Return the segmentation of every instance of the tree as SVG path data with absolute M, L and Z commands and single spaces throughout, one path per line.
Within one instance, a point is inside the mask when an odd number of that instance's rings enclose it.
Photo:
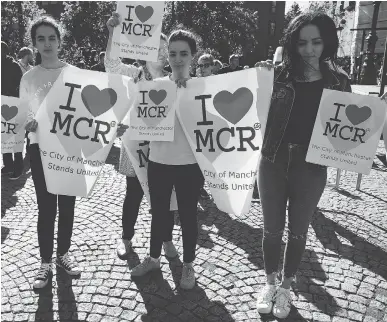
M 293 3 L 289 11 L 286 13 L 285 18 L 284 29 L 285 31 L 290 22 L 291 21 L 296 17 L 302 13 L 302 12 L 298 3 Z
M 29 33 L 27 31 L 32 21 L 45 13 L 45 9 L 39 9 L 35 1 L 3 1 L 1 7 L 2 40 L 8 43 L 10 49 L 10 53 L 13 54 L 17 53 L 19 49 L 25 46 L 32 46 Z

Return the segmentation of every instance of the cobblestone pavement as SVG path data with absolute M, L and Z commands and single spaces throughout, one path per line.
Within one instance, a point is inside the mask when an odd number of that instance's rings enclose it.
M 176 215 L 174 242 L 180 254 L 179 259 L 169 261 L 162 255 L 162 272 L 154 272 L 142 278 L 132 279 L 129 271 L 146 256 L 149 244 L 151 216 L 148 211 L 149 206 L 144 198 L 137 224 L 134 245 L 135 250 L 125 262 L 117 258 L 115 250 L 121 231 L 121 209 L 125 192 L 125 178 L 114 170 L 120 153 L 117 144 L 112 151 L 91 199 L 77 199 L 75 219 L 71 250 L 84 270 L 80 278 L 72 279 L 59 269 L 54 271 L 52 283 L 36 294 L 31 287 L 36 271 L 40 265 L 37 238 L 37 207 L 30 170 L 15 183 L 2 177 L 2 244 L 1 303 L 2 321 L 34 321 L 38 320 L 81 321 L 277 321 L 272 315 L 259 315 L 256 311 L 256 294 L 265 282 L 261 244 L 263 222 L 259 200 L 253 201 L 251 210 L 247 215 L 239 217 L 220 212 L 210 198 L 202 200 L 199 210 L 199 234 L 196 264 L 197 285 L 190 291 L 182 291 L 178 286 L 181 275 L 182 245 L 180 224 Z M 328 185 L 313 219 L 305 252 L 294 289 L 292 311 L 286 321 L 387 321 L 387 171 L 376 157 L 376 167 L 369 176 L 363 176 L 361 191 L 356 191 L 356 173 L 343 172 L 339 191 Z M 335 182 L 335 169 L 329 169 L 329 184 Z M 383 150 L 380 142 L 379 153 Z

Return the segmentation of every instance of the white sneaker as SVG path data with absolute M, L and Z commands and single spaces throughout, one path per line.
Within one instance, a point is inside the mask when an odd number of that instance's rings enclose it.
M 169 242 L 163 242 L 163 246 L 164 252 L 166 257 L 170 258 L 174 258 L 179 255 L 172 241 L 167 241 Z
M 180 282 L 180 287 L 183 289 L 187 290 L 192 289 L 195 285 L 196 280 L 195 276 L 195 272 L 192 263 L 183 263 L 182 276 Z
M 139 277 L 144 275 L 151 271 L 160 269 L 160 258 L 156 260 L 152 259 L 150 256 L 146 258 L 145 257 L 144 261 L 132 269 L 131 274 L 132 276 Z
M 125 239 L 121 239 L 118 243 L 116 251 L 118 256 L 118 257 L 123 258 L 127 256 L 132 246 L 132 242 L 129 240 Z
M 278 318 L 282 319 L 287 317 L 289 314 L 291 309 L 291 305 L 292 299 L 290 289 L 285 289 L 281 287 L 279 287 L 274 297 L 275 301 L 273 308 L 273 315 Z
M 34 288 L 39 289 L 44 288 L 47 284 L 49 279 L 52 274 L 52 264 L 50 263 L 41 263 L 41 267 L 40 267 L 35 279 L 33 286 Z
M 276 293 L 276 285 L 266 284 L 261 291 L 258 296 L 257 301 L 257 309 L 259 313 L 266 314 L 270 313 L 272 309 L 273 305 L 273 300 Z

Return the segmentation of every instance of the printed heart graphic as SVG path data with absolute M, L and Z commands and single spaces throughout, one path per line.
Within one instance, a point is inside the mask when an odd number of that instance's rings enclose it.
M 11 106 L 10 108 L 7 104 L 3 104 L 1 107 L 1 113 L 3 117 L 7 122 L 16 116 L 18 112 L 18 108 L 15 106 Z
M 151 6 L 143 7 L 142 5 L 138 5 L 135 9 L 135 12 L 139 20 L 143 23 L 152 17 L 154 10 Z
M 157 105 L 159 105 L 163 102 L 167 95 L 167 92 L 164 90 L 158 90 L 160 91 L 154 90 L 150 90 L 149 93 L 149 98 Z
M 237 123 L 244 117 L 249 110 L 253 101 L 253 95 L 248 88 L 244 87 L 240 88 L 232 94 L 227 91 L 222 91 L 216 94 L 213 101 L 214 106 L 218 113 L 227 120 L 235 125 Z
M 106 112 L 116 103 L 117 99 L 117 93 L 111 88 L 106 88 L 101 91 L 94 85 L 89 85 L 84 87 L 81 93 L 82 100 L 85 106 L 92 115 L 96 117 Z
M 346 111 L 345 112 L 348 119 L 353 125 L 357 125 L 364 122 L 365 121 L 371 116 L 372 112 L 372 111 L 368 106 L 364 106 L 360 108 L 357 105 L 351 104 L 346 107 Z

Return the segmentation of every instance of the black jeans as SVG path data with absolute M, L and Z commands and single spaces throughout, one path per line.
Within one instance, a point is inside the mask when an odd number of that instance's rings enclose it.
M 293 144 L 282 144 L 279 149 L 275 162 L 273 163 L 262 156 L 259 166 L 259 180 L 258 184 L 264 219 L 263 250 L 266 275 L 277 272 L 280 258 L 281 242 L 285 225 L 287 201 L 289 202 L 288 211 L 288 239 L 285 252 L 284 271 L 284 277 L 294 277 L 302 258 L 305 248 L 308 229 L 314 212 L 326 185 L 327 173 L 326 167 L 310 163 L 305 161 L 307 147 Z
M 38 144 L 31 144 L 29 148 L 31 171 L 36 193 L 38 208 L 38 240 L 40 251 L 40 256 L 44 262 L 50 262 L 52 258 L 54 239 L 54 229 L 57 210 L 57 203 L 59 208 L 58 232 L 57 241 L 57 255 L 63 255 L 70 249 L 73 226 L 75 201 L 76 197 L 71 196 L 57 195 L 52 194 L 47 191 L 41 158 Z
M 128 177 L 127 175 L 126 180 L 127 183 L 126 188 L 126 194 L 123 206 L 122 219 L 122 230 L 123 228 L 122 237 L 124 239 L 131 240 L 133 237 L 135 232 L 134 229 L 138 216 L 140 206 L 144 193 L 140 183 L 137 177 Z M 164 222 L 166 228 L 164 238 L 163 236 L 163 241 L 172 241 L 172 235 L 174 224 L 174 213 L 171 211 L 169 211 L 165 219 L 165 224 Z
M 4 167 L 12 171 L 17 173 L 23 171 L 24 166 L 23 163 L 23 157 L 22 152 L 19 152 L 15 153 L 7 153 L 3 154 L 3 159 Z
M 169 211 L 171 194 L 174 186 L 175 188 L 182 230 L 184 255 L 183 259 L 185 263 L 191 263 L 195 258 L 195 253 L 198 233 L 197 218 L 197 205 L 199 197 L 200 188 L 203 184 L 203 177 L 198 164 L 180 165 L 169 165 L 161 164 L 149 161 L 148 166 L 148 180 L 150 193 L 152 212 L 151 237 L 150 248 L 150 256 L 157 259 L 161 254 L 161 249 L 164 235 L 168 229 L 169 221 L 166 219 Z

